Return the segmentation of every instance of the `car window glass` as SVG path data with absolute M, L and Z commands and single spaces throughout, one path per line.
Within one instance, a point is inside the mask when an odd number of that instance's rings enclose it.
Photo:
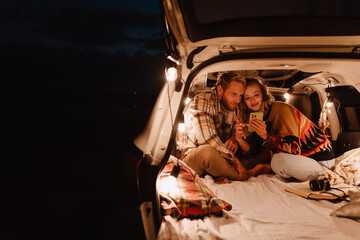
M 360 131 L 360 107 L 345 107 L 344 109 L 345 111 L 347 123 L 348 129 L 350 131 Z
M 304 0 L 300 1 L 290 0 L 273 0 L 271 1 L 255 0 L 250 1 L 246 0 L 225 0 L 221 1 L 207 0 L 197 0 L 192 2 L 197 19 L 200 24 L 205 24 L 236 19 L 242 18 L 265 17 L 275 17 L 298 16 L 302 16 L 306 17 L 311 16 L 326 17 L 330 16 L 335 17 L 359 17 L 358 10 L 360 6 L 360 1 L 356 0 L 348 0 L 344 1 L 334 0 Z
M 349 132 L 360 131 L 360 94 L 354 87 L 350 86 L 336 86 L 338 87 L 333 87 L 329 89 L 331 95 L 335 96 L 336 101 L 334 102 L 335 104 L 336 111 L 338 115 L 340 123 L 344 132 Z

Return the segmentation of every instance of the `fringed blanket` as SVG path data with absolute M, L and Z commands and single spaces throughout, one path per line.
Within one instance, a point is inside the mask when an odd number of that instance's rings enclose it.
M 356 185 L 360 184 L 360 148 L 356 148 L 351 150 L 344 153 L 344 154 L 340 156 L 335 159 L 335 169 L 332 171 L 327 169 L 326 171 L 326 175 L 329 179 L 331 184 L 333 185 L 338 184 L 345 183 L 349 185 Z

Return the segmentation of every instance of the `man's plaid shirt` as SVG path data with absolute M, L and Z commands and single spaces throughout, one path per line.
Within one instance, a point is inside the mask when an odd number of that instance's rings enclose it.
M 235 116 L 235 112 L 227 111 L 222 109 L 221 106 L 216 89 L 204 91 L 194 97 L 186 107 L 183 113 L 185 124 L 185 131 L 182 133 L 178 133 L 177 140 L 177 146 L 179 151 L 181 151 L 181 158 L 185 157 L 190 150 L 201 145 L 210 145 L 217 149 L 225 158 L 231 160 L 234 156 L 232 152 L 226 147 L 225 143 L 232 135 L 234 127 L 233 124 Z

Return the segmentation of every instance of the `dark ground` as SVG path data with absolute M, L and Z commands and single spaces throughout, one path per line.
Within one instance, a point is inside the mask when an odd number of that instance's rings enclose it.
M 42 46 L 25 46 L 9 45 L 0 48 L 6 63 L 3 67 L 1 83 L 1 133 L 3 137 L 1 147 L 2 197 L 3 201 L 1 215 L 2 220 L 1 239 L 117 239 L 142 239 L 143 235 L 135 189 L 129 189 L 122 178 L 122 160 L 133 139 L 144 127 L 163 82 L 163 63 L 162 56 L 151 56 L 141 52 L 131 56 L 124 53 L 108 54 L 86 50 L 49 48 Z

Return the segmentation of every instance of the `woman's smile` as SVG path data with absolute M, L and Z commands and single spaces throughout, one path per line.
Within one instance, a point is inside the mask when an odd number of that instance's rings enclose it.
M 251 104 L 252 109 L 253 108 L 256 108 L 259 104 L 258 103 L 255 103 Z
M 246 103 L 247 107 L 253 111 L 259 111 L 261 108 L 262 100 L 263 96 L 260 89 L 258 85 L 254 84 L 253 84 L 246 87 L 244 97 L 245 105 Z

